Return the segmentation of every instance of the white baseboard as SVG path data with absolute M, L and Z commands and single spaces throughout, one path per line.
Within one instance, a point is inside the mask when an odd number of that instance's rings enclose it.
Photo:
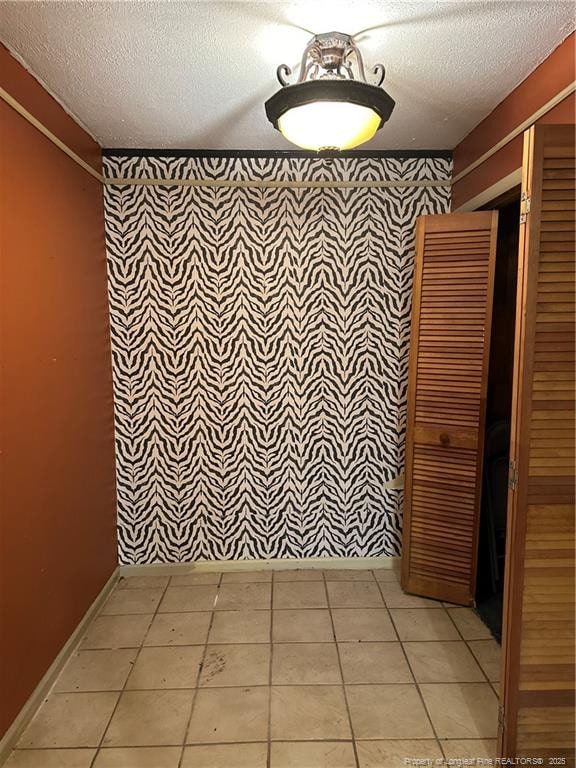
M 86 633 L 87 627 L 108 597 L 118 580 L 120 575 L 118 566 L 91 605 L 25 704 L 8 730 L 0 741 L 0 767 L 5 762 L 17 743 L 20 737 L 36 713 L 45 698 L 48 694 L 67 661 L 75 651 Z
M 291 559 L 231 560 L 200 561 L 185 563 L 120 565 L 120 577 L 154 575 L 183 575 L 195 572 L 215 572 L 261 570 L 330 569 L 359 569 L 392 568 L 401 559 L 393 556 L 380 556 L 376 557 L 341 558 L 337 557 Z

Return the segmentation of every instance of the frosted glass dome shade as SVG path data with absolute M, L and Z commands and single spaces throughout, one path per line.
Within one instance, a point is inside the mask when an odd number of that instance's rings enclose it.
M 303 149 L 315 151 L 328 150 L 342 151 L 351 149 L 369 141 L 389 118 L 396 103 L 382 88 L 357 81 L 347 80 L 313 80 L 281 88 L 265 104 L 267 117 L 273 125 L 287 140 Z
M 369 107 L 345 101 L 316 101 L 289 109 L 278 120 L 278 129 L 288 141 L 304 149 L 316 151 L 327 150 L 344 150 L 351 149 L 368 141 L 374 136 L 382 122 L 379 114 Z

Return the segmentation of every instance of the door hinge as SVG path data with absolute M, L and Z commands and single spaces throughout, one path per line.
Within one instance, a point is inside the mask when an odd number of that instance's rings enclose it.
M 520 223 L 522 224 L 526 223 L 527 217 L 530 212 L 531 204 L 531 198 L 527 193 L 523 192 L 521 196 L 520 219 Z
M 509 461 L 509 467 L 508 486 L 510 490 L 515 491 L 517 487 L 518 479 L 518 471 L 517 466 L 515 461 Z
M 499 727 L 501 730 L 505 730 L 506 724 L 505 726 L 505 721 L 504 710 L 501 704 L 498 707 L 498 723 Z

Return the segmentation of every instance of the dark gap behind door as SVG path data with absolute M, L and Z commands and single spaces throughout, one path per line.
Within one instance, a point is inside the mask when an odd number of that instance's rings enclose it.
M 515 317 L 520 205 L 519 191 L 515 190 L 512 197 L 489 205 L 490 209 L 499 208 L 499 218 L 490 357 L 487 396 L 486 424 L 476 597 L 477 611 L 497 640 L 501 641 L 506 533 L 506 514 L 508 483 Z

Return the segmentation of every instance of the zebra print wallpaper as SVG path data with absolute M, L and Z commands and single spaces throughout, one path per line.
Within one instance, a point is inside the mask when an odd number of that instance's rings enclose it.
M 415 219 L 420 214 L 446 212 L 449 207 L 449 187 L 371 188 L 245 188 L 107 185 L 106 216 L 114 379 L 120 563 L 128 564 L 224 559 L 376 556 L 399 553 L 402 491 L 391 487 L 402 473 Z M 452 162 L 441 157 L 401 159 L 336 159 L 107 156 L 105 163 L 108 177 L 183 179 L 187 178 L 269 180 L 449 180 Z

